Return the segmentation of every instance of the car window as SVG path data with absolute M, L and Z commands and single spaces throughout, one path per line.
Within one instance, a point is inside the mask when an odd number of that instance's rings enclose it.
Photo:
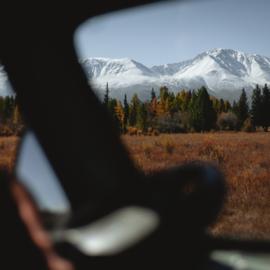
M 237 238 L 270 239 L 270 205 L 268 200 L 270 193 L 270 145 L 268 128 L 270 124 L 270 40 L 268 36 L 269 5 L 268 1 L 229 1 L 177 1 L 118 12 L 94 18 L 82 24 L 77 30 L 74 36 L 74 42 L 80 62 L 91 85 L 111 116 L 123 141 L 137 166 L 147 174 L 196 160 L 214 163 L 225 174 L 228 190 L 228 194 L 224 208 L 216 224 L 210 229 L 212 234 L 219 236 L 232 236 Z

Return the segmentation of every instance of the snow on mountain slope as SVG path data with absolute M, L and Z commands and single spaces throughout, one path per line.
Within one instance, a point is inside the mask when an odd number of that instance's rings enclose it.
M 111 90 L 111 95 L 122 99 L 125 93 L 130 97 L 135 93 L 139 94 L 140 98 L 145 99 L 149 98 L 153 86 L 157 91 L 159 87 L 165 85 L 174 91 L 178 91 L 183 88 L 188 89 L 195 89 L 205 85 L 209 91 L 219 97 L 224 97 L 232 99 L 237 98 L 242 88 L 246 88 L 249 93 L 256 84 L 262 85 L 266 83 L 270 84 L 270 58 L 254 54 L 250 54 L 228 49 L 214 49 L 209 51 L 205 52 L 190 60 L 178 63 L 156 66 L 149 68 L 133 60 L 127 58 L 123 59 L 90 58 L 83 61 L 82 64 L 91 82 L 101 95 L 104 92 L 107 81 Z
M 238 98 L 242 88 L 244 88 L 250 93 L 256 84 L 263 85 L 266 83 L 270 85 L 270 58 L 254 54 L 250 54 L 228 49 L 214 49 L 203 53 L 190 60 L 172 64 L 148 67 L 140 63 L 128 58 L 119 59 L 99 58 L 91 58 L 80 61 L 90 82 L 97 91 L 98 95 L 103 96 L 107 82 L 111 92 L 111 96 L 123 99 L 125 93 L 130 98 L 136 92 L 141 99 L 149 99 L 151 89 L 154 88 L 157 92 L 160 86 L 166 86 L 173 91 L 178 91 L 182 89 L 196 89 L 202 86 L 206 86 L 211 94 L 231 100 Z M 11 88 L 8 82 L 7 76 L 2 66 L 0 66 L 0 95 L 4 96 L 12 94 Z

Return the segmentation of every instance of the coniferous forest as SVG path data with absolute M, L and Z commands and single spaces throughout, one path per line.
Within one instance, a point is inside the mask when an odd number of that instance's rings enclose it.
M 108 110 L 117 128 L 121 134 L 140 135 L 140 134 L 151 135 L 156 135 L 160 133 L 181 133 L 196 132 L 219 131 L 243 131 L 252 132 L 261 129 L 267 132 L 270 125 L 270 89 L 266 83 L 261 89 L 258 84 L 253 91 L 250 100 L 247 96 L 245 89 L 242 89 L 242 92 L 238 100 L 231 103 L 227 100 L 219 99 L 210 95 L 204 86 L 196 90 L 181 90 L 176 93 L 172 92 L 165 86 L 160 87 L 159 91 L 152 89 L 147 101 L 141 101 L 136 93 L 128 102 L 126 94 L 122 101 L 111 97 L 108 83 L 107 85 L 103 100 L 103 104 Z M 24 124 L 17 100 L 15 96 L 8 96 L 4 97 L 0 97 L 0 136 L 20 135 L 24 128 Z
M 245 131 L 250 132 L 260 128 L 267 132 L 270 125 L 270 90 L 266 83 L 262 89 L 258 84 L 253 91 L 250 100 L 247 96 L 245 89 L 243 89 L 238 100 L 231 103 L 227 100 L 219 99 L 209 95 L 208 90 L 204 86 L 196 90 L 191 91 L 187 90 L 182 90 L 176 93 L 169 90 L 166 86 L 161 87 L 157 93 L 153 88 L 148 101 L 142 102 L 136 93 L 132 98 L 128 102 L 126 94 L 122 101 L 110 97 L 110 92 L 109 85 L 107 84 L 103 101 L 120 133 L 126 133 L 131 135 L 169 133 L 194 132 L 200 132 L 224 130 Z

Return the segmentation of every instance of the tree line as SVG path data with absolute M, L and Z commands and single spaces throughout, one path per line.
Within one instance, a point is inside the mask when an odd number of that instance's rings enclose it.
M 238 100 L 231 103 L 227 100 L 210 96 L 207 90 L 204 86 L 196 90 L 181 90 L 176 93 L 172 92 L 165 86 L 161 86 L 157 94 L 153 88 L 147 101 L 140 100 L 137 94 L 133 95 L 130 101 L 127 100 L 127 96 L 125 94 L 123 101 L 110 97 L 110 92 L 108 83 L 107 83 L 103 101 L 120 133 L 127 133 L 131 128 L 146 132 L 153 129 L 163 133 L 192 132 L 201 132 L 215 130 L 234 130 L 253 131 L 261 127 L 266 132 L 270 124 L 270 91 L 267 84 L 261 89 L 258 84 L 252 94 L 250 105 L 245 89 L 243 89 Z
M 196 90 L 181 90 L 175 93 L 171 91 L 165 86 L 160 87 L 157 92 L 152 88 L 148 101 L 141 101 L 136 93 L 129 101 L 125 94 L 123 101 L 110 97 L 109 85 L 107 84 L 103 100 L 103 104 L 109 112 L 120 133 L 126 133 L 133 129 L 146 133 L 150 130 L 155 130 L 162 133 L 195 132 L 222 130 L 235 130 L 254 131 L 259 128 L 267 132 L 270 125 L 270 89 L 266 83 L 263 88 L 258 85 L 254 88 L 250 101 L 247 97 L 246 90 L 242 88 L 242 92 L 238 100 L 231 103 L 228 100 L 220 99 L 210 95 L 204 86 Z M 24 124 L 17 100 L 16 96 L 0 97 L 0 136 L 20 135 L 24 128 Z

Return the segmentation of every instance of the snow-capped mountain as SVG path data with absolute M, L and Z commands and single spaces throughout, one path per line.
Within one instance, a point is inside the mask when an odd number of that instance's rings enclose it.
M 139 97 L 147 100 L 150 96 L 150 92 L 153 86 L 157 91 L 160 86 L 166 86 L 173 91 L 178 91 L 182 89 L 195 89 L 205 85 L 211 94 L 232 100 L 238 97 L 242 88 L 244 88 L 249 92 L 254 88 L 256 84 L 263 85 L 266 83 L 270 84 L 270 58 L 254 54 L 250 54 L 228 49 L 214 49 L 203 53 L 190 60 L 178 63 L 149 67 L 128 58 L 120 59 L 96 58 L 90 58 L 81 62 L 92 85 L 97 89 L 99 94 L 103 95 L 106 84 L 108 82 L 112 97 L 117 97 L 122 99 L 125 93 L 130 97 L 135 93 L 138 93 Z
M 119 59 L 99 58 L 91 58 L 80 61 L 91 83 L 97 91 L 98 95 L 103 96 L 107 83 L 109 84 L 110 92 L 110 96 L 122 99 L 125 93 L 130 98 L 136 92 L 142 100 L 149 99 L 152 87 L 157 91 L 162 86 L 166 86 L 172 91 L 178 91 L 182 89 L 196 89 L 202 86 L 206 86 L 211 94 L 220 97 L 231 100 L 238 98 L 242 88 L 246 89 L 249 94 L 256 84 L 263 86 L 265 83 L 270 84 L 270 58 L 254 54 L 250 54 L 228 49 L 214 49 L 203 53 L 190 60 L 177 63 L 148 67 L 140 63 L 128 58 Z M 0 64 L 0 96 L 12 95 L 12 91 L 8 81 L 7 76 Z

